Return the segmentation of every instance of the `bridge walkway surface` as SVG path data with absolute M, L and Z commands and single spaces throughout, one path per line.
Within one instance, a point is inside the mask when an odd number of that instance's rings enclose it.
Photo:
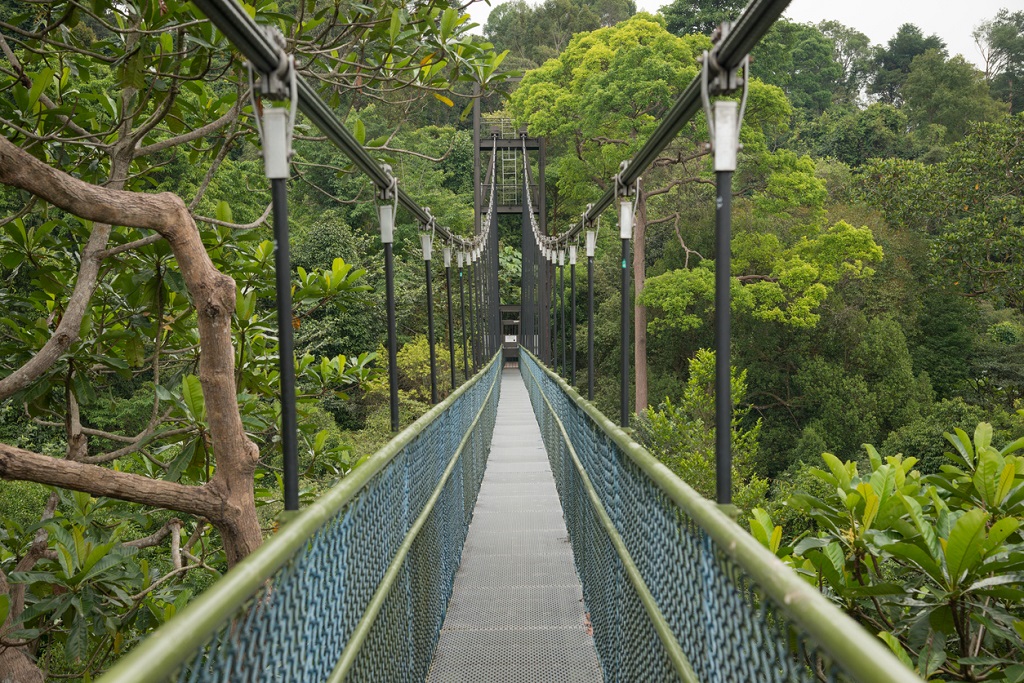
M 502 385 L 490 455 L 428 679 L 431 683 L 484 682 L 600 681 L 603 677 L 587 615 L 559 499 L 547 455 L 525 385 L 517 369 L 505 369 L 501 377 Z

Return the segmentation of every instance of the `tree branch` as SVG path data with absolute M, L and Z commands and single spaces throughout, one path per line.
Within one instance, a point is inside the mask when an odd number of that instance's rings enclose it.
M 156 506 L 189 514 L 215 519 L 223 516 L 223 500 L 206 486 L 194 487 L 113 470 L 95 465 L 62 460 L 0 443 L 0 479 L 24 480 L 86 492 L 94 496 L 103 496 L 125 501 Z

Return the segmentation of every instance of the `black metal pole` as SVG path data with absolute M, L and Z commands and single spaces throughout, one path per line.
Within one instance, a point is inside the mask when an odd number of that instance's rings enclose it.
M 556 373 L 560 372 L 558 366 L 560 355 L 558 332 L 559 328 L 559 310 L 557 306 L 557 290 L 553 286 L 552 293 L 552 301 L 551 306 L 553 310 L 549 324 L 552 329 L 553 351 L 553 356 L 551 364 Z M 553 285 L 557 285 L 557 262 L 553 267 L 552 275 Z
M 452 305 L 451 276 L 450 252 L 446 259 L 445 267 L 446 283 L 447 309 L 447 319 L 448 341 L 450 356 L 451 386 L 451 392 L 456 388 L 456 358 L 454 344 L 453 315 Z
M 595 368 L 594 345 L 594 256 L 588 256 L 588 334 L 587 338 L 588 350 L 588 400 L 593 401 L 594 399 Z
M 296 397 L 292 311 L 290 259 L 288 229 L 287 180 L 282 178 L 271 179 L 274 233 L 276 245 L 275 256 L 277 315 L 279 342 L 279 367 L 281 379 L 281 436 L 283 460 L 284 510 L 292 511 L 299 510 Z
M 731 421 L 732 411 L 730 365 L 730 340 L 731 232 L 731 188 L 733 172 L 720 170 L 716 175 L 716 195 L 715 327 L 716 362 L 715 373 L 716 437 L 716 499 L 721 504 L 731 504 Z
M 430 361 L 431 397 L 432 404 L 437 404 L 439 400 L 437 384 L 436 352 L 435 345 L 434 314 L 434 303 L 432 278 L 431 259 L 425 260 L 425 270 L 427 297 L 428 321 L 428 341 Z
M 559 272 L 560 288 L 561 348 L 562 355 L 561 366 L 563 376 L 567 375 L 567 352 L 566 319 L 565 298 L 564 257 L 560 259 Z
M 475 269 L 471 263 L 466 265 L 469 270 L 468 285 L 469 313 L 469 325 L 470 339 L 469 343 L 470 355 L 470 359 L 472 363 L 473 374 L 477 373 L 477 363 L 476 358 L 477 354 L 478 340 L 476 337 L 476 327 L 474 313 L 474 308 L 475 288 L 474 284 L 475 274 Z
M 460 307 L 461 305 L 461 322 L 464 368 L 464 377 L 468 382 L 469 376 L 468 349 L 467 344 L 466 315 L 464 292 L 464 271 L 461 265 L 459 271 Z
M 575 386 L 576 380 L 576 367 L 577 363 L 576 342 L 576 289 L 575 268 L 576 270 L 575 258 L 570 258 L 570 310 L 571 314 L 570 335 L 571 355 L 570 378 L 570 384 Z
M 630 375 L 629 363 L 630 303 L 629 265 L 630 256 L 630 241 L 627 237 L 622 239 L 621 284 L 621 335 L 620 340 L 621 354 L 620 358 L 621 374 L 620 399 L 620 424 L 624 429 L 629 427 L 629 397 Z
M 395 299 L 393 244 L 386 241 L 384 245 L 385 265 L 388 342 L 390 413 L 391 431 L 398 431 L 399 423 L 397 352 L 396 306 Z

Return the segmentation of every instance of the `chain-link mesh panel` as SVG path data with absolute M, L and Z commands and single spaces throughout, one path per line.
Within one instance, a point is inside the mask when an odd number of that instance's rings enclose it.
M 444 618 L 490 446 L 500 389 L 500 364 L 493 361 L 483 375 L 445 410 L 419 432 L 349 502 L 311 536 L 305 546 L 265 582 L 263 589 L 230 618 L 175 676 L 178 681 L 256 681 L 321 682 L 331 674 L 411 528 L 438 486 L 463 437 L 471 430 L 461 454 L 418 533 L 355 660 L 348 679 L 359 681 L 422 681 L 426 675 Z
M 674 681 L 678 676 L 666 649 L 588 495 L 587 485 L 561 432 L 563 426 L 586 475 L 679 646 L 699 681 L 727 683 L 742 682 L 853 681 L 822 649 L 813 634 L 801 629 L 695 521 L 685 513 L 530 355 L 522 352 L 520 366 L 548 450 L 605 676 L 608 681 Z

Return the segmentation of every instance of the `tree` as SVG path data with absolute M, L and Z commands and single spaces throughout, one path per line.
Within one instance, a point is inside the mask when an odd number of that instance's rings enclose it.
M 1023 107 L 1019 84 L 1024 74 L 1024 11 L 1012 12 L 1002 8 L 993 19 L 982 22 L 971 34 L 981 51 L 985 67 L 984 71 L 985 77 L 997 95 L 1010 104 L 1012 113 L 1019 113 Z
M 906 112 L 891 105 L 876 102 L 863 109 L 855 107 L 833 108 L 799 129 L 799 138 L 804 141 L 814 155 L 835 158 L 853 167 L 860 166 L 872 158 L 915 158 L 919 146 L 905 134 L 910 126 Z
M 0 45 L 6 64 L 0 76 L 0 118 L 6 137 L 0 138 L 0 183 L 5 185 L 3 231 L 0 398 L 15 401 L 32 420 L 58 433 L 63 459 L 50 449 L 0 444 L 0 478 L 33 481 L 189 515 L 145 542 L 176 544 L 185 526 L 217 527 L 227 566 L 234 565 L 263 541 L 253 479 L 275 456 L 276 339 L 272 336 L 266 274 L 274 249 L 258 232 L 268 213 L 265 191 L 245 192 L 246 186 L 265 187 L 260 167 L 244 144 L 253 140 L 244 66 L 222 36 L 190 5 L 169 0 L 161 3 L 59 2 L 23 9 L 3 24 Z M 293 15 L 277 13 L 277 5 L 261 2 L 252 7 L 261 18 L 282 28 L 292 49 L 312 55 L 301 68 L 341 110 L 410 93 L 445 100 L 458 80 L 494 81 L 500 57 L 466 34 L 468 19 L 445 5 L 321 7 L 300 4 Z M 294 325 L 313 309 L 338 304 L 338 293 L 361 291 L 358 272 L 337 258 L 325 272 L 296 272 Z M 298 360 L 303 397 L 338 392 L 350 380 L 366 376 L 368 355 Z M 40 511 L 39 531 L 12 561 L 18 573 L 48 559 L 58 529 L 50 523 L 61 496 L 55 491 Z M 117 388 L 129 395 L 143 415 L 126 426 L 101 422 L 100 398 Z M 25 619 L 25 584 L 0 574 L 0 596 L 13 607 L 0 630 L 20 627 Z M 0 651 L 0 670 L 24 665 L 36 634 Z M 47 612 L 42 603 L 33 613 L 58 633 L 59 614 Z M 85 678 L 104 665 L 106 655 L 81 661 Z M 95 652 L 110 652 L 103 644 L 108 633 L 96 634 Z M 413 69 L 392 67 L 395 58 L 419 65 Z
M 842 90 L 845 76 L 843 66 L 835 57 L 836 41 L 814 25 L 793 23 L 782 19 L 775 22 L 764 37 L 751 52 L 752 68 L 754 73 L 765 82 L 782 88 L 795 108 L 809 116 L 816 116 L 829 107 L 834 93 Z
M 1024 212 L 1024 196 L 1017 178 L 1024 156 L 1024 116 L 1017 115 L 997 122 L 974 124 L 965 138 L 951 147 L 944 162 L 929 166 L 916 162 L 889 160 L 873 162 L 865 168 L 863 179 L 867 199 L 881 210 L 890 224 L 914 229 L 931 240 L 931 261 L 935 268 L 933 275 L 968 297 L 985 299 L 1024 312 L 1024 263 L 1018 243 Z
M 1001 447 L 994 446 L 992 425 L 979 423 L 972 438 L 960 428 L 944 436 L 951 446 L 941 472 L 924 477 L 915 467 L 918 459 L 909 453 L 882 457 L 871 445 L 865 445 L 867 463 L 844 461 L 827 452 L 821 456 L 827 468 L 810 470 L 823 484 L 813 493 L 798 490 L 787 502 L 813 524 L 812 533 L 782 543 L 783 532 L 763 510 L 755 510 L 749 525 L 754 536 L 862 624 L 883 639 L 902 662 L 926 680 L 973 681 L 1015 679 L 1022 667 L 1024 648 L 1018 606 L 1022 597 L 1020 568 L 1024 562 L 1020 532 L 1024 510 L 1024 484 L 1019 476 L 1024 460 L 1017 454 L 1024 445 L 1020 438 Z
M 510 111 L 536 135 L 547 136 L 558 155 L 550 166 L 558 181 L 559 195 L 579 210 L 607 187 L 621 160 L 629 158 L 643 144 L 683 88 L 697 74 L 696 56 L 710 45 L 704 36 L 675 37 L 666 31 L 657 17 L 640 13 L 624 23 L 575 37 L 566 50 L 555 60 L 528 74 L 510 99 Z M 649 259 L 646 251 L 648 227 L 677 225 L 681 215 L 670 207 L 678 205 L 681 194 L 707 182 L 703 124 L 692 124 L 658 159 L 646 173 L 637 198 L 633 237 L 634 313 L 634 359 L 637 411 L 647 406 L 647 312 L 643 292 Z M 744 141 L 750 154 L 766 148 L 761 128 L 777 126 L 788 118 L 790 110 L 781 92 L 754 80 L 751 85 Z
M 636 429 L 637 439 L 684 481 L 705 497 L 714 499 L 716 488 L 714 379 L 715 371 L 715 352 L 702 348 L 689 362 L 689 378 L 677 406 L 668 397 L 656 408 L 649 408 L 639 414 Z M 747 392 L 746 372 L 731 368 L 731 392 L 734 405 L 740 406 L 732 415 L 732 476 L 735 504 L 745 511 L 763 503 L 768 482 L 754 473 L 761 422 L 750 418 L 750 407 L 743 407 Z
M 823 21 L 817 25 L 818 30 L 833 42 L 834 50 L 833 55 L 836 62 L 841 66 L 843 75 L 833 96 L 833 101 L 848 104 L 855 104 L 860 100 L 862 91 L 865 89 L 873 71 L 873 65 L 878 47 L 871 45 L 868 36 L 837 21 Z
M 671 4 L 660 7 L 659 12 L 664 18 L 668 32 L 680 37 L 692 34 L 701 34 L 710 36 L 722 22 L 733 21 L 740 16 L 746 4 L 743 0 L 674 0 Z
M 935 50 L 944 57 L 947 55 L 945 42 L 936 35 L 925 37 L 920 28 L 910 23 L 901 25 L 896 34 L 877 55 L 875 74 L 868 91 L 877 96 L 881 102 L 899 106 L 903 101 L 902 87 L 910 72 L 913 59 L 931 49 Z
M 948 143 L 960 140 L 966 133 L 971 122 L 996 120 L 1005 113 L 1006 107 L 992 98 L 983 74 L 970 64 L 960 54 L 948 60 L 939 50 L 930 49 L 914 58 L 902 89 L 905 110 L 909 120 L 918 130 L 924 131 L 934 127 L 941 127 L 941 139 Z
M 510 0 L 495 7 L 488 18 L 484 31 L 488 39 L 500 49 L 506 49 L 525 66 L 533 68 L 547 60 L 556 57 L 568 44 L 573 35 L 593 30 L 603 26 L 611 26 L 632 16 L 636 11 L 635 0 L 546 0 L 534 8 L 522 0 Z

